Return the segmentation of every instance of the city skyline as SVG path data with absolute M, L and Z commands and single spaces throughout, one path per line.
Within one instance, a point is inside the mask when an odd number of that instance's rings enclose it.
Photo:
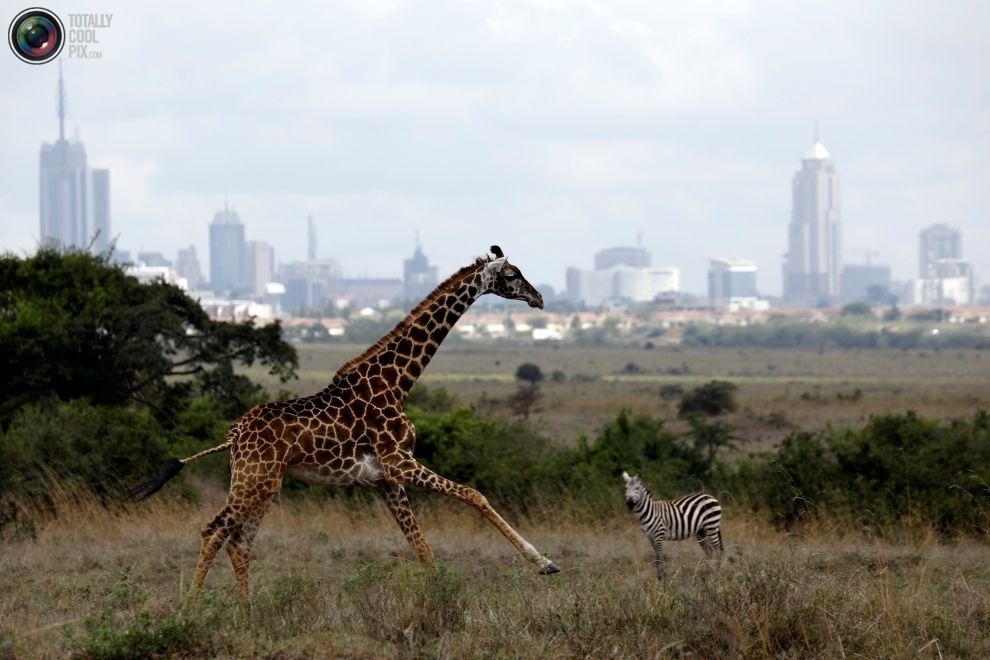
M 293 45 L 279 37 L 280 12 L 274 6 L 249 10 L 220 3 L 216 14 L 188 26 L 180 3 L 168 16 L 143 5 L 119 10 L 112 28 L 100 32 L 102 60 L 63 60 L 71 101 L 66 133 L 77 127 L 92 161 L 113 171 L 113 234 L 122 250 L 176 252 L 192 243 L 205 258 L 209 220 L 227 197 L 255 239 L 269 242 L 280 263 L 307 257 L 307 214 L 312 214 L 321 238 L 318 257 L 339 259 L 346 276 L 398 277 L 418 229 L 424 251 L 441 274 L 452 272 L 495 242 L 534 280 L 562 289 L 567 266 L 590 267 L 593 253 L 611 245 L 635 245 L 640 234 L 656 265 L 680 267 L 684 291 L 705 292 L 708 257 L 744 258 L 757 264 L 761 295 L 782 292 L 780 257 L 786 250 L 793 165 L 812 140 L 814 123 L 840 164 L 843 182 L 843 261 L 853 263 L 869 252 L 899 280 L 916 277 L 918 231 L 937 222 L 957 227 L 965 237 L 965 256 L 980 279 L 990 272 L 990 228 L 983 198 L 988 175 L 990 91 L 986 85 L 990 7 L 973 1 L 938 8 L 925 4 L 836 2 L 799 8 L 781 2 L 727 3 L 702 7 L 661 7 L 646 3 L 553 5 L 437 2 L 425 7 L 400 2 L 300 4 L 309 20 Z M 0 73 L 18 93 L 0 100 L 6 120 L 0 128 L 0 249 L 31 253 L 38 243 L 37 144 L 58 131 L 51 100 L 58 67 L 26 65 L 11 55 L 0 59 Z

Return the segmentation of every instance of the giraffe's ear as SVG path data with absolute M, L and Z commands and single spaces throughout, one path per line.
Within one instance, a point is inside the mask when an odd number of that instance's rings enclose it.
M 631 479 L 631 478 L 626 471 L 623 471 L 622 474 L 623 479 L 625 483 L 628 483 Z
M 507 261 L 506 257 L 502 256 L 494 259 L 489 259 L 489 262 L 485 265 L 485 269 L 491 273 L 497 273 L 501 271 Z

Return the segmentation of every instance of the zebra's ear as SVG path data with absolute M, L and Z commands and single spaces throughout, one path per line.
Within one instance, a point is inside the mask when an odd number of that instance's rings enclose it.
M 626 471 L 623 471 L 622 476 L 625 483 L 628 483 L 631 479 L 631 478 Z

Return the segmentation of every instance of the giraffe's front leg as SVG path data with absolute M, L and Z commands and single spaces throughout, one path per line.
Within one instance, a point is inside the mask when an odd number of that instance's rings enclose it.
M 403 482 L 468 503 L 475 508 L 498 529 L 523 556 L 538 566 L 541 574 L 552 574 L 560 571 L 559 567 L 541 554 L 500 516 L 481 493 L 474 489 L 457 483 L 439 475 L 420 464 L 412 458 L 405 458 L 386 467 L 392 475 Z
M 414 516 L 403 486 L 382 482 L 376 486 L 376 490 L 385 502 L 420 562 L 427 564 L 434 564 L 434 555 Z

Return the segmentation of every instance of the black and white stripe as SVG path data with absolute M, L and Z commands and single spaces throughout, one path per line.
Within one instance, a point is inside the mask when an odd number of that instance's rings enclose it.
M 663 540 L 679 540 L 691 537 L 696 538 L 707 556 L 711 557 L 715 552 L 722 553 L 723 547 L 720 528 L 721 506 L 715 498 L 704 493 L 695 493 L 668 501 L 654 498 L 645 487 L 638 475 L 631 477 L 623 471 L 623 478 L 626 484 L 626 504 L 639 519 L 643 529 L 655 550 L 658 578 L 662 578 L 666 569 L 662 550 Z

